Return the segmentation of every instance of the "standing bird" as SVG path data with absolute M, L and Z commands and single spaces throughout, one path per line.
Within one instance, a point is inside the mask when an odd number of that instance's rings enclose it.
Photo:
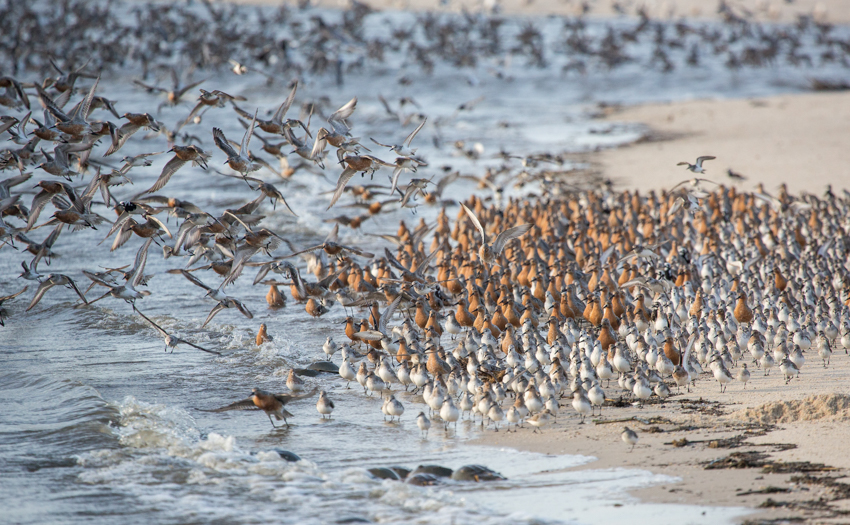
M 420 412 L 417 417 L 417 425 L 422 433 L 423 433 L 423 437 L 427 438 L 428 432 L 431 426 L 431 422 L 428 418 L 424 413 L 425 412 Z
M 492 245 L 488 244 L 484 228 L 476 216 L 465 204 L 461 205 L 481 235 L 482 240 L 482 244 L 479 250 L 479 257 L 486 263 L 491 264 L 496 264 L 497 259 L 508 242 L 523 235 L 531 229 L 532 224 L 524 224 L 507 229 L 498 235 Z
M 621 438 L 624 443 L 632 445 L 629 451 L 630 452 L 633 450 L 637 443 L 639 438 L 636 432 L 625 426 L 621 434 Z
M 276 427 L 272 418 L 273 414 L 278 421 L 283 420 L 288 427 L 287 417 L 294 417 L 283 407 L 289 402 L 310 397 L 315 394 L 315 390 L 303 395 L 275 394 L 264 391 L 258 388 L 254 388 L 251 395 L 247 398 L 217 409 L 212 410 L 212 412 L 221 412 L 233 410 L 262 410 L 265 412 L 273 426 Z
M 333 401 L 328 397 L 327 393 L 323 389 L 320 394 L 316 407 L 317 407 L 317 411 L 321 414 L 323 419 L 326 414 L 329 418 L 335 407 Z

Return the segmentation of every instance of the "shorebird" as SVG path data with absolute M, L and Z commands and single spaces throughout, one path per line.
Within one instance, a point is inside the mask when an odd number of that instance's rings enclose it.
M 371 140 L 376 144 L 380 146 L 389 148 L 389 150 L 402 157 L 413 157 L 416 153 L 417 149 L 409 149 L 413 139 L 424 126 L 428 119 L 423 119 L 416 129 L 409 134 L 401 144 L 392 145 L 380 143 L 373 138 Z
M 225 309 L 231 308 L 235 308 L 244 316 L 249 319 L 253 319 L 253 315 L 247 307 L 240 301 L 228 296 L 218 302 L 210 312 L 202 326 L 203 329 L 218 313 Z
M 447 430 L 449 424 L 454 422 L 456 426 L 460 415 L 459 409 L 455 406 L 451 397 L 447 396 L 444 400 L 440 412 L 440 417 L 444 422 L 445 430 Z
M 85 304 L 89 303 L 77 287 L 73 279 L 65 275 L 51 273 L 43 280 L 36 291 L 36 293 L 26 310 L 29 311 L 38 304 L 48 290 L 55 286 L 64 286 L 73 289 L 83 302 Z
M 135 301 L 150 294 L 150 292 L 136 290 L 145 281 L 144 270 L 146 265 L 149 248 L 152 242 L 152 238 L 148 238 L 142 245 L 137 252 L 133 268 L 125 274 L 125 284 L 113 284 L 97 274 L 90 272 L 85 272 L 85 275 L 95 283 L 110 289 L 106 293 L 87 304 L 93 304 L 108 296 L 111 296 L 118 299 L 122 299 L 131 305 L 136 312 Z
M 637 443 L 639 438 L 636 432 L 629 428 L 630 427 L 624 426 L 621 434 L 621 438 L 624 443 L 631 445 L 629 452 L 633 451 L 633 450 Z
M 431 422 L 425 414 L 425 413 L 420 411 L 417 417 L 417 425 L 421 432 L 423 437 L 427 438 L 428 432 L 431 426 Z
M 225 153 L 228 157 L 225 163 L 232 169 L 245 176 L 249 173 L 257 170 L 261 167 L 254 163 L 250 157 L 248 149 L 256 120 L 256 112 L 251 125 L 246 131 L 243 137 L 238 154 L 227 140 L 222 130 L 218 128 L 213 128 L 213 136 L 216 146 Z
M 304 130 L 306 134 L 312 138 L 308 127 L 304 125 L 302 121 L 295 119 L 291 119 L 283 120 L 290 108 L 294 100 L 298 87 L 298 83 L 296 80 L 288 96 L 275 112 L 270 120 L 257 119 L 256 124 L 263 132 L 279 135 L 284 135 L 284 130 L 299 126 Z M 252 119 L 252 115 L 233 104 L 235 111 L 244 118 L 248 119 Z
M 296 394 L 306 390 L 306 384 L 295 373 L 294 369 L 290 369 L 287 375 L 286 384 L 287 388 L 292 392 Z
M 744 388 L 746 388 L 746 384 L 750 379 L 751 375 L 745 363 L 742 363 L 736 377 L 738 381 L 742 382 L 744 384 Z
M 318 412 L 322 415 L 323 420 L 326 414 L 330 420 L 331 413 L 332 413 L 335 408 L 333 401 L 329 398 L 326 391 L 322 390 L 318 399 L 316 407 Z
M 389 415 L 392 421 L 394 417 L 400 419 L 403 414 L 405 409 L 401 402 L 397 400 L 392 393 L 387 399 L 385 403 L 386 409 L 386 415 Z
M 551 412 L 547 409 L 534 415 L 525 420 L 535 428 L 534 433 L 538 433 L 538 429 L 542 434 L 542 429 L 549 425 L 551 423 L 552 417 Z
M 329 210 L 339 199 L 344 191 L 347 184 L 354 175 L 359 172 L 368 172 L 373 173 L 383 166 L 395 167 L 394 165 L 386 162 L 376 157 L 369 155 L 353 155 L 342 158 L 346 166 L 338 180 L 330 203 L 327 209 Z
M 173 85 L 172 89 L 168 89 L 156 86 L 152 86 L 144 83 L 138 80 L 133 80 L 133 82 L 143 88 L 150 93 L 157 92 L 165 94 L 165 99 L 157 108 L 158 113 L 164 105 L 175 106 L 183 102 L 182 98 L 184 94 L 207 80 L 203 79 L 186 85 L 181 85 L 176 69 L 172 67 L 171 74 Z
M 481 236 L 482 243 L 479 249 L 479 256 L 483 262 L 493 265 L 497 263 L 498 259 L 507 243 L 512 240 L 523 235 L 531 229 L 532 224 L 524 224 L 506 229 L 498 235 L 491 245 L 487 243 L 487 237 L 484 229 L 476 215 L 463 203 L 461 205 L 470 219 L 478 230 Z
M 254 388 L 251 395 L 247 398 L 217 409 L 212 410 L 212 412 L 221 412 L 235 410 L 263 410 L 269 418 L 272 425 L 276 427 L 272 418 L 273 415 L 278 421 L 283 420 L 288 428 L 287 417 L 294 417 L 284 408 L 287 403 L 294 401 L 311 397 L 315 394 L 315 389 L 308 393 L 302 395 L 276 394 L 264 391 L 258 388 Z
M 581 389 L 577 391 L 573 392 L 573 398 L 572 405 L 580 417 L 580 424 L 584 424 L 586 416 L 592 413 L 593 410 L 591 402 Z
M 338 351 L 339 347 L 333 340 L 332 336 L 328 336 L 322 348 L 324 353 L 327 355 L 327 360 L 330 361 L 333 355 Z
M 140 311 L 136 310 L 136 313 L 144 319 L 158 331 L 163 336 L 165 343 L 165 350 L 172 349 L 172 354 L 174 349 L 180 344 L 186 344 L 202 351 L 217 355 L 221 355 L 220 352 L 209 350 L 188 341 L 176 337 L 169 334 L 162 328 L 146 316 Z
M 173 152 L 174 156 L 166 163 L 154 184 L 148 189 L 142 192 L 140 195 L 157 192 L 163 188 L 170 180 L 173 175 L 188 162 L 191 162 L 193 166 L 199 166 L 207 170 L 207 160 L 212 156 L 199 147 L 194 145 L 184 146 L 175 145 L 167 152 Z
M 695 164 L 691 164 L 685 161 L 677 163 L 677 166 L 687 166 L 686 170 L 687 169 L 695 173 L 704 173 L 705 171 L 702 165 L 706 161 L 713 160 L 717 157 L 711 156 L 701 156 L 697 158 Z

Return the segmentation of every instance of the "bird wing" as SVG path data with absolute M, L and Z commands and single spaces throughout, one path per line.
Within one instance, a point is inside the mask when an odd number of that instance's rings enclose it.
M 354 247 L 340 245 L 343 249 L 351 252 L 359 256 L 366 258 L 373 258 L 374 254 L 359 249 Z
M 36 293 L 26 311 L 28 311 L 38 304 L 38 303 L 43 297 L 46 292 L 51 288 L 55 286 L 51 279 L 47 279 L 40 284 L 36 292 Z
M 714 156 L 701 156 L 696 159 L 696 165 L 701 166 L 704 161 L 712 160 L 717 158 Z
M 85 296 L 78 288 L 74 280 L 69 277 L 65 276 L 64 276 L 69 282 L 69 283 L 72 288 L 83 301 L 85 304 L 89 304 Z
M 144 268 L 146 264 L 148 250 L 153 240 L 152 238 L 148 238 L 142 246 L 138 250 L 133 268 L 130 274 L 130 278 L 129 280 L 134 288 L 140 283 L 143 277 Z
M 167 332 L 154 322 L 146 316 L 140 311 L 136 309 L 136 313 L 137 313 L 157 330 L 160 334 L 164 336 L 168 336 Z
M 41 212 L 46 205 L 51 199 L 53 195 L 43 190 L 35 195 L 31 204 L 26 231 L 30 230 L 34 227 Z
M 169 238 L 173 238 L 172 234 L 171 233 L 165 224 L 160 220 L 152 215 L 146 215 L 148 214 L 144 215 L 147 217 L 148 221 L 151 221 L 155 223 L 162 229 L 163 229 L 168 236 Z
M 319 155 L 321 155 L 325 148 L 327 143 L 326 136 L 325 134 L 317 133 L 317 134 L 314 140 L 314 144 L 311 150 L 310 159 L 315 160 L 319 158 Z
M 278 109 L 273 116 L 272 121 L 277 122 L 282 122 L 282 120 L 285 116 L 292 104 L 293 103 L 298 86 L 298 82 L 297 79 L 294 83 L 293 87 L 286 99 L 281 105 Z
M 153 86 L 148 85 L 138 80 L 133 79 L 133 83 L 149 91 L 155 91 L 167 93 L 168 91 L 167 89 L 159 87 Z
M 184 276 L 187 279 L 194 284 L 208 291 L 213 290 L 198 278 L 193 275 L 189 272 L 185 270 L 181 269 L 180 271 Z
M 208 316 L 202 326 L 202 328 L 206 326 L 213 318 L 216 315 L 222 310 L 228 307 L 222 302 L 219 302 L 210 312 Z
M 253 396 L 248 398 L 232 403 L 226 406 L 211 410 L 211 412 L 222 412 L 234 410 L 260 410 L 254 403 Z
M 100 80 L 100 76 L 98 76 L 89 91 L 86 97 L 78 108 L 78 114 L 84 121 L 89 114 L 92 101 L 94 97 L 94 94 Z
M 227 140 L 224 134 L 221 129 L 217 128 L 213 128 L 213 133 L 214 141 L 217 147 L 225 153 L 229 157 L 227 158 L 239 156 L 237 153 Z
M 234 299 L 233 301 L 238 311 L 243 315 L 249 319 L 253 319 L 253 315 L 244 304 L 240 301 Z
M 147 190 L 143 192 L 143 194 L 156 192 L 163 188 L 170 180 L 171 177 L 187 162 L 175 155 L 172 159 L 167 162 L 158 178 L 152 186 Z
M 127 221 L 131 218 L 131 214 L 125 212 L 120 213 L 122 214 L 116 220 L 109 231 L 103 239 L 98 245 L 103 242 L 117 231 L 122 228 Z
M 512 240 L 523 235 L 531 229 L 532 224 L 521 224 L 518 226 L 514 226 L 513 228 L 509 228 L 501 233 L 499 235 L 493 243 L 493 251 L 498 254 L 501 253 L 507 243 Z
M 13 294 L 2 297 L 0 297 L 0 304 L 7 300 L 11 300 L 27 291 L 28 287 L 29 286 L 25 286 L 24 288 L 17 292 Z
M 256 123 L 256 118 L 258 113 L 258 109 L 256 109 L 251 124 L 247 129 L 244 135 L 240 148 L 240 155 L 248 156 L 248 148 Z
M 412 141 L 420 130 L 422 129 L 427 121 L 427 117 L 426 119 L 423 119 L 423 120 L 415 130 L 409 134 L 403 143 L 410 147 Z
M 401 293 L 387 308 L 381 315 L 381 319 L 378 326 L 379 333 L 386 334 L 387 332 L 387 326 L 390 318 L 392 317 L 402 298 Z
M 316 387 L 309 392 L 305 394 L 296 395 L 292 394 L 273 394 L 274 397 L 280 402 L 285 405 L 285 404 L 296 400 L 308 398 L 314 396 L 317 390 Z
M 188 91 L 204 82 L 209 79 L 202 79 L 202 80 L 189 84 L 185 86 L 178 90 L 175 87 L 175 98 L 180 99 Z M 162 90 L 166 92 L 168 90 Z
M 476 216 L 465 204 L 461 203 L 461 205 L 465 211 L 472 221 L 475 226 L 479 231 L 482 238 L 482 244 L 486 244 L 486 235 L 484 229 Z
M 338 180 L 337 185 L 334 192 L 330 203 L 327 209 L 329 210 L 339 199 L 344 191 L 345 187 L 348 182 L 356 173 L 354 169 L 346 167 L 340 176 Z
M 333 113 L 328 119 L 329 122 L 333 123 L 334 121 L 338 122 L 342 122 L 351 116 L 356 108 L 357 101 L 357 97 L 354 97 L 348 102 Z
M 178 344 L 184 344 L 188 345 L 205 352 L 217 355 L 222 355 L 220 352 L 209 350 L 202 347 L 186 340 L 177 338 L 174 338 Z

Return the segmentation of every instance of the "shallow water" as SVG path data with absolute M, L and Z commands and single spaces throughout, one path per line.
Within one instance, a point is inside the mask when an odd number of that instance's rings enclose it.
M 399 395 L 407 410 L 399 423 L 381 420 L 380 402 L 332 375 L 305 380 L 328 391 L 337 407 L 332 420 L 320 420 L 311 399 L 291 404 L 292 426 L 272 429 L 264 414 L 252 412 L 209 413 L 205 411 L 246 397 L 254 386 L 282 392 L 287 370 L 324 358 L 320 347 L 328 333 L 340 340 L 344 311 L 338 304 L 321 319 L 310 319 L 294 301 L 278 311 L 265 308 L 265 287 L 251 287 L 252 269 L 227 291 L 254 310 L 253 322 L 227 310 L 204 329 L 199 328 L 213 304 L 181 276 L 164 273 L 184 263 L 162 259 L 154 245 L 147 266 L 152 294 L 138 302 L 138 307 L 167 330 L 225 354 L 218 358 L 183 347 L 165 354 L 160 337 L 123 303 L 109 298 L 91 307 L 71 308 L 75 296 L 66 289 L 53 289 L 31 313 L 23 312 L 36 286 L 10 306 L 12 316 L 0 333 L 3 372 L 0 376 L 0 503 L 7 523 L 73 523 L 119 519 L 125 523 L 319 523 L 352 521 L 441 523 L 610 523 L 619 519 L 659 523 L 722 523 L 742 513 L 743 509 L 642 503 L 624 493 L 629 489 L 671 480 L 639 469 L 564 471 L 593 458 L 543 455 L 466 445 L 481 430 L 468 420 L 445 433 L 436 420 L 427 439 L 420 438 L 414 416 L 424 405 L 410 394 Z M 431 165 L 416 175 L 439 178 L 443 165 L 476 175 L 503 162 L 493 157 L 503 148 L 519 155 L 586 151 L 633 141 L 644 131 L 637 125 L 601 124 L 590 117 L 598 102 L 631 103 L 710 96 L 731 97 L 758 96 L 794 90 L 810 75 L 835 73 L 836 65 L 804 70 L 782 66 L 730 73 L 718 60 L 665 74 L 635 65 L 611 71 L 591 71 L 585 76 L 563 76 L 557 63 L 538 69 L 515 63 L 484 63 L 461 71 L 440 63 L 429 76 L 398 61 L 349 73 L 340 87 L 321 76 L 302 76 L 297 104 L 327 96 L 326 113 L 358 95 L 358 108 L 351 120 L 356 135 L 381 158 L 392 159 L 367 139 L 398 142 L 410 131 L 385 113 L 377 97 L 413 97 L 430 120 L 414 144 Z M 322 219 L 360 211 L 343 206 L 352 202 L 347 195 L 330 212 L 324 212 L 333 183 L 302 170 L 285 186 L 264 170 L 257 174 L 281 187 L 298 218 L 263 205 L 266 226 L 301 247 L 321 241 L 332 227 Z M 62 234 L 53 249 L 62 255 L 40 270 L 66 273 L 84 282 L 80 270 L 131 264 L 140 239 L 111 254 L 102 229 Z M 365 469 L 375 466 L 437 464 L 453 467 L 481 463 L 509 477 L 506 482 L 418 487 L 370 478 Z M 243 182 L 186 165 L 160 194 L 181 197 L 215 213 L 253 198 Z M 258 75 L 237 76 L 221 70 L 203 86 L 248 97 L 242 108 L 272 111 L 288 92 L 281 82 L 268 87 Z M 137 71 L 107 73 L 98 91 L 117 101 L 118 111 L 153 111 L 159 100 L 127 82 Z M 221 170 L 222 154 L 212 145 L 209 129 L 216 124 L 234 141 L 243 131 L 230 108 L 210 110 L 199 125 L 187 128 L 213 156 L 209 167 Z M 365 232 L 392 233 L 399 221 L 432 220 L 438 210 L 422 205 L 414 215 L 410 210 L 393 211 L 365 223 Z M 6 248 L 0 252 L 0 294 L 12 293 L 23 285 L 16 277 L 23 255 Z M 133 186 L 114 190 L 120 201 L 151 185 L 168 158 L 157 156 L 152 167 L 132 170 Z M 121 150 L 122 156 L 167 148 L 162 137 L 142 141 L 142 131 Z M 377 32 L 384 24 L 410 21 L 409 13 L 371 14 L 366 23 Z M 342 228 L 342 241 L 382 250 L 382 241 Z M 458 156 L 452 143 L 459 139 L 484 151 L 477 160 Z M 266 323 L 275 340 L 256 349 L 252 340 L 259 322 Z M 444 198 L 463 198 L 477 188 L 468 180 L 451 185 Z M 163 111 L 158 118 L 170 125 L 189 113 L 189 105 Z M 303 457 L 297 464 L 282 461 L 275 449 L 287 449 Z M 537 194 L 539 187 L 506 188 L 507 195 Z M 458 105 L 484 97 L 472 111 L 456 113 Z M 543 31 L 554 31 L 560 22 L 538 18 Z M 325 175 L 333 181 L 340 171 L 330 163 Z M 220 282 L 208 272 L 199 277 L 210 285 Z M 396 82 L 404 74 L 415 80 L 405 87 Z M 40 241 L 48 232 L 38 229 L 31 237 Z M 378 172 L 374 181 L 383 183 L 389 172 Z

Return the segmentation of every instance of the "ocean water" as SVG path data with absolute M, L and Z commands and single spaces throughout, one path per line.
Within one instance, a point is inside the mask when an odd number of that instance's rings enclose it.
M 569 471 L 593 458 L 568 455 L 550 456 L 476 446 L 466 443 L 483 431 L 468 420 L 445 432 L 436 420 L 427 438 L 421 438 L 414 416 L 426 406 L 413 394 L 399 394 L 407 410 L 399 422 L 383 421 L 379 400 L 329 374 L 305 380 L 328 392 L 337 405 L 332 420 L 321 420 L 311 399 L 290 404 L 291 426 L 273 428 L 261 412 L 207 412 L 248 396 L 253 387 L 282 392 L 288 370 L 325 358 L 320 346 L 328 334 L 341 343 L 344 309 L 337 303 L 325 317 L 313 319 L 290 297 L 285 309 L 267 309 L 264 286 L 252 287 L 252 268 L 226 292 L 245 302 L 255 315 L 251 321 L 228 309 L 203 329 L 199 328 L 214 304 L 180 275 L 165 273 L 186 263 L 183 259 L 163 259 L 154 245 L 146 267 L 151 295 L 138 301 L 137 307 L 168 331 L 224 354 L 216 357 L 183 346 L 164 353 L 161 337 L 123 302 L 109 298 L 89 307 L 74 308 L 76 295 L 64 288 L 52 289 L 31 312 L 24 312 L 36 286 L 8 306 L 11 315 L 0 332 L 0 521 L 10 523 L 70 523 L 120 521 L 124 523 L 608 523 L 627 518 L 637 523 L 723 523 L 743 514 L 745 509 L 644 503 L 624 493 L 627 489 L 668 482 L 670 478 L 635 469 Z M 561 72 L 568 57 L 554 54 L 544 67 L 529 67 L 525 59 L 507 52 L 462 69 L 439 60 L 431 73 L 423 72 L 400 54 L 388 52 L 387 62 L 348 70 L 340 84 L 327 74 L 302 74 L 293 114 L 307 101 L 324 101 L 310 128 L 317 130 L 326 115 L 356 95 L 359 103 L 351 120 L 354 135 L 377 156 L 391 161 L 394 157 L 368 139 L 397 144 L 416 126 L 417 118 L 405 126 L 384 111 L 379 94 L 395 105 L 400 97 L 410 97 L 428 122 L 413 144 L 430 164 L 415 175 L 440 180 L 444 165 L 476 177 L 501 165 L 500 150 L 519 155 L 576 153 L 628 143 L 646 132 L 638 125 L 603 124 L 592 117 L 600 104 L 712 97 L 747 97 L 799 90 L 814 76 L 841 76 L 844 66 L 832 63 L 801 68 L 779 63 L 763 68 L 728 70 L 723 56 L 705 57 L 701 66 L 664 73 L 641 62 L 611 70 L 591 67 L 584 76 Z M 297 217 L 263 203 L 264 225 L 300 247 L 319 243 L 332 229 L 326 218 L 361 213 L 348 194 L 330 211 L 325 211 L 339 168 L 330 161 L 323 174 L 302 170 L 286 183 L 263 169 L 255 174 L 281 188 Z M 225 157 L 212 144 L 210 129 L 216 125 L 237 142 L 243 129 L 228 106 L 204 112 L 200 124 L 185 127 L 213 157 L 208 171 L 186 165 L 159 194 L 189 200 L 215 215 L 255 197 L 243 181 L 218 175 Z M 39 270 L 68 274 L 87 287 L 82 271 L 132 264 L 141 240 L 135 237 L 118 251 L 110 252 L 111 239 L 100 244 L 108 228 L 62 233 L 53 249 L 61 255 Z M 450 482 L 430 488 L 371 478 L 367 467 L 420 464 L 459 466 L 481 463 L 507 476 L 507 481 L 476 484 Z M 242 109 L 270 113 L 287 97 L 286 77 L 269 84 L 258 73 L 239 76 L 223 68 L 196 72 L 194 78 L 210 78 L 201 86 L 243 96 Z M 114 101 L 119 112 L 154 112 L 161 99 L 128 82 L 143 73 L 131 65 L 104 73 L 98 92 Z M 416 210 L 392 210 L 364 223 L 363 233 L 394 233 L 399 222 L 432 221 L 439 209 L 422 203 Z M 170 156 L 162 155 L 129 172 L 134 184 L 113 189 L 120 201 L 151 185 Z M 17 277 L 24 254 L 7 246 L 0 250 L 0 295 L 16 292 L 25 283 Z M 390 12 L 368 15 L 363 28 L 376 35 L 416 23 L 415 14 Z M 509 35 L 530 23 L 539 27 L 548 45 L 555 46 L 564 22 L 554 18 L 507 20 Z M 117 157 L 167 149 L 164 137 L 138 132 Z M 371 250 L 383 250 L 383 241 L 343 227 L 340 240 Z M 445 191 L 444 198 L 461 199 L 476 191 L 492 199 L 494 194 L 462 179 Z M 547 189 L 538 184 L 505 184 L 505 195 L 534 198 Z M 188 114 L 190 103 L 155 114 L 169 127 Z M 260 323 L 266 323 L 274 341 L 257 348 L 253 340 Z M 340 12 L 313 9 L 293 16 L 339 19 Z M 370 181 L 357 176 L 349 184 L 386 183 L 390 170 L 383 169 Z M 277 450 L 291 450 L 303 459 L 293 463 L 282 460 Z M 459 155 L 456 141 L 479 153 L 477 159 Z M 207 284 L 218 285 L 219 279 L 209 272 L 197 274 Z M 607 27 L 594 21 L 586 31 L 602 35 Z M 18 80 L 39 81 L 37 73 L 21 71 Z M 29 235 L 38 242 L 46 236 L 47 227 Z M 458 111 L 460 104 L 477 101 L 472 110 Z M 168 84 L 154 73 L 146 82 Z M 32 182 L 50 177 L 36 169 Z M 583 168 L 568 161 L 560 169 Z M 263 10 L 251 9 L 249 16 L 263 16 Z M 5 107 L 2 115 L 23 115 Z M 100 109 L 91 118 L 109 118 Z M 93 158 L 106 151 L 102 143 Z

